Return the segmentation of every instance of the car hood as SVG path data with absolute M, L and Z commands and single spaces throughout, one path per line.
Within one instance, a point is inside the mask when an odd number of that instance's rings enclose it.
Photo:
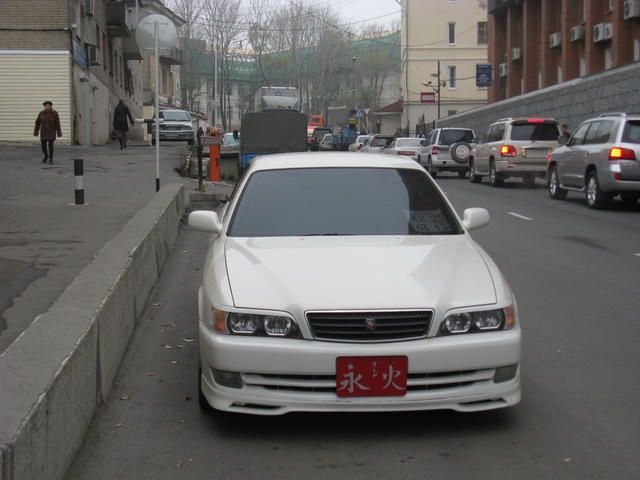
M 227 272 L 235 306 L 242 308 L 273 309 L 293 312 L 314 309 L 336 309 L 451 308 L 464 306 L 492 304 L 496 302 L 496 293 L 489 269 L 473 242 L 465 235 L 446 236 L 374 236 L 243 238 L 228 237 L 225 247 Z

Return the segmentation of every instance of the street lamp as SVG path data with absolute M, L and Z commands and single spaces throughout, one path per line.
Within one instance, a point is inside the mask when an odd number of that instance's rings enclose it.
M 356 108 L 355 93 L 355 65 L 357 60 L 357 56 L 353 56 L 352 59 L 352 102 L 353 108 Z
M 429 75 L 432 77 L 437 78 L 437 85 L 435 88 L 432 84 L 432 80 L 422 84 L 431 88 L 432 88 L 437 95 L 437 119 L 439 120 L 441 116 L 441 100 L 440 95 L 442 87 L 446 86 L 446 81 L 441 81 L 440 59 L 437 62 L 437 73 Z

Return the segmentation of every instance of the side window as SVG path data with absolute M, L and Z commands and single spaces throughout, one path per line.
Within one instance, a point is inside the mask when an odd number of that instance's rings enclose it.
M 498 142 L 502 140 L 504 136 L 505 130 L 505 125 L 504 123 L 500 123 L 493 126 L 492 126 L 489 134 L 488 143 L 494 142 Z
M 613 121 L 601 121 L 596 135 L 593 143 L 599 144 L 609 143 L 611 135 L 613 131 L 615 124 Z M 588 135 L 591 136 L 591 130 Z M 587 143 L 592 143 L 588 141 Z
M 568 145 L 571 146 L 576 146 L 584 144 L 587 133 L 592 123 L 587 123 L 580 126 L 574 133 Z
M 432 132 L 429 142 L 430 145 L 436 144 L 436 143 L 438 132 L 437 130 L 436 130 Z
M 588 131 L 583 144 L 596 144 L 601 143 L 598 141 L 599 137 L 599 132 L 602 126 L 603 121 L 591 122 L 591 127 Z

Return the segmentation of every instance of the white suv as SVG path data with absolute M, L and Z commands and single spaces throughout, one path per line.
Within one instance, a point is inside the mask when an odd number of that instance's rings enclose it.
M 456 171 L 461 178 L 465 176 L 468 169 L 468 164 L 472 146 L 475 141 L 475 135 L 473 130 L 464 128 L 436 128 L 430 135 L 426 146 L 423 147 L 418 158 L 419 163 L 424 164 L 432 177 L 436 177 L 439 172 L 446 171 Z

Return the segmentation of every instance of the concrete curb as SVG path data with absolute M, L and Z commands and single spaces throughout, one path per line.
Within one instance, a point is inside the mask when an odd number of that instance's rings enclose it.
M 178 226 L 185 209 L 184 189 L 182 185 L 169 185 L 163 189 L 125 225 L 120 234 L 106 244 L 65 290 L 49 311 L 39 316 L 0 357 L 0 480 L 51 480 L 62 479 L 83 440 L 97 405 L 108 397 L 115 376 L 139 317 L 155 284 L 177 236 Z

